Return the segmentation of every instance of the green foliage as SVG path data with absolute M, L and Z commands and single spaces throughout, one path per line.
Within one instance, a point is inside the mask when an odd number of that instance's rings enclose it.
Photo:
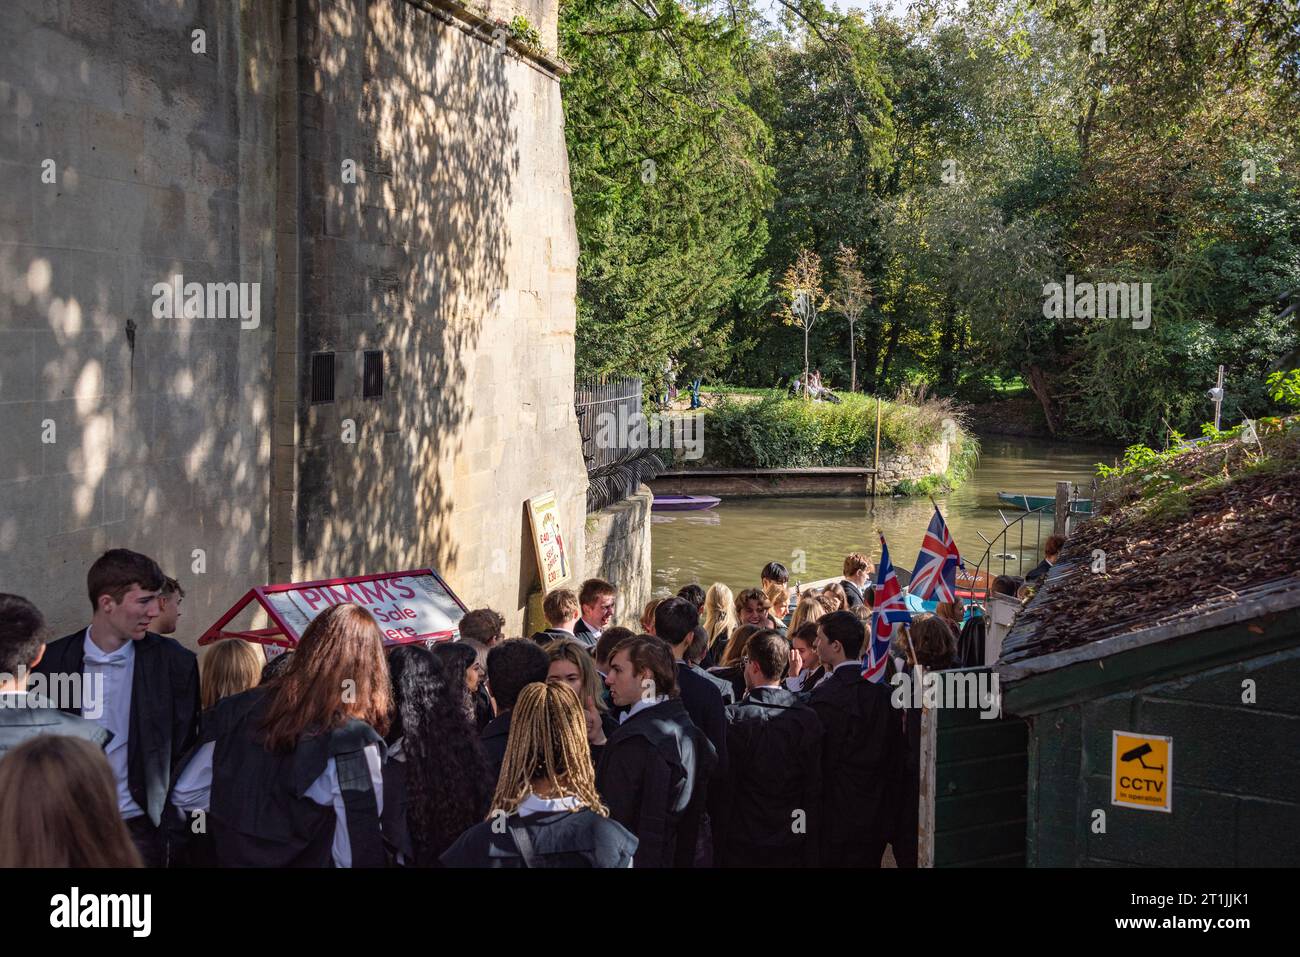
M 563 84 L 579 246 L 579 371 L 638 373 L 655 383 L 670 354 L 682 379 L 718 374 L 749 387 L 772 387 L 792 381 L 804 368 L 805 330 L 772 321 L 783 308 L 779 281 L 807 249 L 829 264 L 840 249 L 850 250 L 871 297 L 853 323 L 820 321 L 807 331 L 808 363 L 841 393 L 849 386 L 851 344 L 860 387 L 880 394 L 917 380 L 965 401 L 995 402 L 1010 382 L 1030 389 L 1052 431 L 1133 443 L 1159 443 L 1170 431 L 1193 432 L 1211 413 L 1205 391 L 1226 366 L 1225 416 L 1258 418 L 1300 402 L 1295 392 L 1265 382 L 1268 368 L 1300 349 L 1300 323 L 1279 318 L 1278 297 L 1300 286 L 1300 31 L 1287 4 L 1266 0 L 926 0 L 907 17 L 828 10 L 817 0 L 784 1 L 773 25 L 747 0 L 721 5 L 563 0 L 560 51 L 576 70 Z M 1150 282 L 1152 326 L 1139 330 L 1119 319 L 1048 318 L 1042 309 L 1045 282 L 1064 283 L 1067 273 L 1080 282 Z M 657 164 L 654 184 L 640 176 L 646 159 Z
M 541 50 L 542 42 L 540 34 L 527 18 L 521 15 L 517 15 L 507 24 L 511 36 L 531 49 Z
M 560 52 L 574 70 L 563 82 L 565 124 L 579 243 L 577 359 L 579 374 L 636 374 L 655 381 L 669 355 L 677 355 L 679 371 L 690 376 L 706 374 L 728 360 L 733 344 L 729 312 L 766 295 L 768 276 L 754 268 L 767 242 L 766 218 L 772 173 L 766 162 L 770 133 L 746 101 L 748 82 L 743 65 L 754 42 L 744 27 L 668 0 L 649 7 L 610 0 L 565 0 L 559 13 Z
M 866 396 L 848 395 L 840 405 L 791 399 L 769 393 L 757 402 L 741 402 L 724 396 L 704 420 L 705 462 L 709 466 L 735 468 L 794 468 L 828 466 L 871 466 L 875 457 L 875 399 Z M 882 403 L 881 426 L 881 457 L 898 450 L 913 450 L 935 444 L 949 431 L 953 439 L 949 469 L 946 475 L 927 477 L 923 489 L 932 491 L 961 484 L 972 472 L 978 457 L 978 442 L 958 425 L 944 427 L 948 419 L 943 402 L 917 405 L 893 402 Z
M 1280 405 L 1293 409 L 1300 409 L 1300 369 L 1293 369 L 1288 372 L 1277 371 L 1271 374 L 1267 380 L 1267 384 L 1271 398 Z

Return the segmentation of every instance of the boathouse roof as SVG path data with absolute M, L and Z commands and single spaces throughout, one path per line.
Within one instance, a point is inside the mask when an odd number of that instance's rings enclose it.
M 1235 439 L 1199 446 L 1138 472 L 1106 480 L 1100 492 L 1098 513 L 1068 540 L 1059 563 L 1020 615 L 1003 644 L 997 668 L 1002 681 L 1011 683 L 1069 668 L 1079 680 L 1112 683 L 1119 675 L 1104 676 L 1106 658 L 1207 631 L 1242 631 L 1248 651 L 1251 638 L 1273 630 L 1257 620 L 1289 612 L 1300 614 L 1300 420 L 1293 418 L 1260 426 L 1256 444 Z M 1164 650 L 1164 661 L 1177 659 Z M 1077 692 L 1078 680 L 1067 683 Z

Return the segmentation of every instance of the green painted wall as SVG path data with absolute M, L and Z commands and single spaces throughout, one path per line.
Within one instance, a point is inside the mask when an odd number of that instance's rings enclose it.
M 1023 866 L 1025 862 L 1026 795 L 1027 758 L 1026 747 L 1028 727 L 1024 720 L 1013 718 L 981 719 L 978 709 L 938 709 L 939 723 L 936 739 L 934 866 L 939 867 L 974 866 Z
M 1162 681 L 1152 680 L 1128 690 L 1042 712 L 1029 718 L 1027 863 L 1031 866 L 1300 866 L 1300 646 L 1293 646 Z M 1112 732 L 1117 730 L 1173 736 L 1173 783 L 1172 814 L 1119 807 L 1110 804 Z M 1105 811 L 1105 833 L 1093 832 L 1093 811 Z M 1242 623 L 1235 638 L 1248 644 L 1257 631 Z M 1254 681 L 1255 703 L 1243 702 L 1243 681 Z

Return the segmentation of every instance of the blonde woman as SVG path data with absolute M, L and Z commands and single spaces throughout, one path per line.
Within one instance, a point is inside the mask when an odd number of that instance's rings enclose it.
M 803 624 L 816 622 L 827 613 L 824 605 L 817 597 L 805 596 L 799 600 L 789 626 L 789 633 L 794 634 Z
M 708 668 L 720 661 L 731 633 L 738 627 L 739 623 L 735 610 L 733 591 L 723 583 L 715 583 L 707 590 L 703 612 L 703 624 L 708 637 L 708 649 L 703 661 L 703 667 Z
M 573 639 L 561 639 L 547 643 L 543 649 L 550 659 L 547 680 L 561 682 L 569 686 L 578 696 L 583 706 L 588 728 L 589 739 L 593 745 L 603 744 L 602 732 L 604 736 L 612 735 L 618 727 L 618 722 L 609 712 L 604 693 L 604 682 L 600 679 L 592 656 L 581 643 Z
M 208 649 L 202 659 L 200 681 L 202 710 L 207 711 L 223 699 L 246 691 L 258 685 L 265 662 L 265 655 L 258 646 L 238 638 L 229 638 L 218 642 Z
M 786 629 L 785 618 L 789 609 L 789 590 L 787 584 L 776 582 L 769 582 L 764 587 L 763 591 L 770 604 L 769 613 L 769 627 L 784 633 Z
M 444 866 L 512 868 L 552 867 L 629 868 L 639 841 L 634 835 L 610 816 L 596 788 L 583 708 L 575 691 L 563 681 L 550 681 L 525 685 L 513 709 L 505 757 L 487 820 L 466 830 L 440 858 Z

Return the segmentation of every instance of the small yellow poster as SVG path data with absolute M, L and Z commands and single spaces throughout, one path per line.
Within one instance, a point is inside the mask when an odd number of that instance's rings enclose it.
M 569 581 L 572 576 L 571 557 L 567 551 L 561 526 L 559 508 L 555 493 L 551 491 L 528 500 L 528 508 L 537 560 L 544 594 Z
M 1171 813 L 1172 771 L 1172 737 L 1113 731 L 1112 782 L 1112 805 Z

